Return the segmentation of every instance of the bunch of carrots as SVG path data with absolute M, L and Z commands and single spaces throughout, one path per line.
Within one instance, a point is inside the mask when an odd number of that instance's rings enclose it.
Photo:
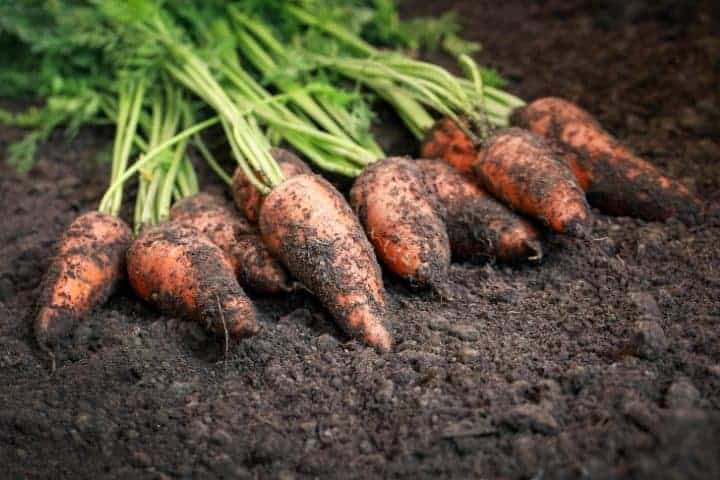
M 537 262 L 543 257 L 542 229 L 587 239 L 592 215 L 589 204 L 609 214 L 660 220 L 675 217 L 687 222 L 697 221 L 702 205 L 683 185 L 669 178 L 620 143 L 581 108 L 560 98 L 542 98 L 528 104 L 503 90 L 503 81 L 494 71 L 478 67 L 469 55 L 477 46 L 458 39 L 451 17 L 417 22 L 410 28 L 398 19 L 393 1 L 196 1 L 169 3 L 152 0 L 87 1 L 0 8 L 0 45 L 10 46 L 4 96 L 23 98 L 33 92 L 48 98 L 45 107 L 18 113 L 0 111 L 1 121 L 34 128 L 28 136 L 10 149 L 10 160 L 19 167 L 30 166 L 36 145 L 62 124 L 74 131 L 86 123 L 110 123 L 115 126 L 110 183 L 97 211 L 81 214 L 67 229 L 42 284 L 35 330 L 39 345 L 51 352 L 77 323 L 105 301 L 125 277 L 138 296 L 164 312 L 196 320 L 229 341 L 253 335 L 260 330 L 247 291 L 278 295 L 303 287 L 315 295 L 348 334 L 384 352 L 393 348 L 380 266 L 414 286 L 441 289 L 446 283 L 451 260 L 495 259 L 502 262 Z M 422 159 L 387 156 L 371 132 L 374 106 L 383 101 L 418 140 Z M 233 203 L 200 191 L 190 152 L 198 154 L 227 186 Z M 415 58 L 410 51 L 430 43 L 445 48 L 457 57 L 463 76 Z M 324 172 L 355 178 L 347 198 L 320 174 Z M 129 181 L 134 185 L 133 228 L 120 218 Z M 224 150 L 237 165 L 231 176 L 216 155 Z M 216 142 L 209 147 L 201 133 L 214 127 Z M 21 79 L 35 77 L 38 90 L 30 93 Z M 435 32 L 431 42 L 416 32 Z

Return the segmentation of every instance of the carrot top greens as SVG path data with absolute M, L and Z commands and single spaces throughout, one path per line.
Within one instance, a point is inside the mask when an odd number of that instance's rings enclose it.
M 71 136 L 84 124 L 109 124 L 115 127 L 110 185 L 99 206 L 103 212 L 120 213 L 126 181 L 137 177 L 137 191 L 134 217 L 137 228 L 164 220 L 172 201 L 197 192 L 197 179 L 188 153 L 195 150 L 226 183 L 231 179 L 199 133 L 215 124 L 220 127 L 227 150 L 260 192 L 267 193 L 284 179 L 269 149 L 281 142 L 292 146 L 322 170 L 353 177 L 385 155 L 371 131 L 377 99 L 390 103 L 415 137 L 422 137 L 438 116 L 467 117 L 481 127 L 473 131 L 482 135 L 486 124 L 505 125 L 511 110 L 523 102 L 501 90 L 503 81 L 494 71 L 480 68 L 468 56 L 481 46 L 458 38 L 459 26 L 451 13 L 432 19 L 401 20 L 394 0 L 262 0 L 165 2 L 160 0 L 35 0 L 0 3 L 0 98 L 10 100 L 14 110 L 0 109 L 0 122 L 30 129 L 27 135 L 9 148 L 8 161 L 21 171 L 31 168 L 38 145 L 61 126 Z M 417 51 L 440 48 L 456 56 L 464 75 L 458 76 L 438 66 L 414 59 Z M 31 106 L 18 112 L 18 104 Z

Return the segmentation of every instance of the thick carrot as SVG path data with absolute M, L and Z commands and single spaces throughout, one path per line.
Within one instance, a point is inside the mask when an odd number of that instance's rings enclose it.
M 466 175 L 441 160 L 429 160 L 423 159 L 415 162 L 423 172 L 426 183 L 444 208 L 446 225 L 453 257 L 462 260 L 474 260 L 482 258 L 496 258 L 501 261 L 512 262 L 527 260 L 539 261 L 543 254 L 538 232 L 530 223 L 499 202 L 477 185 Z
M 264 245 L 257 229 L 226 204 L 223 199 L 204 193 L 180 200 L 170 210 L 170 221 L 197 228 L 223 250 L 230 260 L 237 277 L 243 287 L 259 293 L 272 294 L 291 291 L 298 288 L 298 284 L 292 281 L 288 273 L 278 260 L 273 257 Z
M 382 263 L 393 273 L 420 286 L 439 286 L 445 281 L 450 263 L 450 248 L 448 236 L 441 214 L 438 210 L 440 206 L 427 188 L 421 171 L 411 160 L 403 158 L 390 158 L 368 166 L 356 180 L 350 192 L 350 202 L 361 221 Z
M 383 352 L 389 351 L 392 345 L 392 337 L 383 323 L 385 308 L 384 291 L 380 269 L 372 249 L 358 221 L 345 200 L 336 189 L 320 176 L 309 174 L 303 174 L 288 179 L 273 189 L 265 199 L 260 212 L 259 225 L 265 243 L 273 254 L 281 260 L 294 276 L 316 295 L 346 332 Z
M 129 227 L 121 220 L 114 216 L 92 211 L 79 216 L 69 226 L 60 242 L 58 251 L 45 275 L 41 288 L 40 307 L 34 326 L 35 335 L 39 345 L 44 348 L 54 346 L 62 336 L 68 334 L 73 325 L 98 306 L 103 304 L 115 289 L 119 281 L 124 277 L 125 267 L 125 254 L 132 239 L 132 233 Z
M 438 158 L 444 160 L 461 172 L 468 174 L 472 172 L 472 167 L 475 163 L 478 152 L 478 148 L 467 134 L 458 124 L 455 120 L 445 117 L 443 117 L 435 123 L 426 135 L 421 147 L 421 153 L 422 157 L 430 159 Z M 461 120 L 465 125 L 468 122 Z
M 554 151 L 544 139 L 520 128 L 507 128 L 499 131 L 487 140 L 473 167 L 473 175 L 487 191 L 515 210 L 538 220 L 556 232 L 580 236 L 586 235 L 586 225 L 590 219 L 590 213 L 584 193 L 569 168 L 556 156 Z
M 251 184 L 240 167 L 238 167 L 233 177 L 232 190 L 233 197 L 235 204 L 239 211 L 243 213 L 248 220 L 254 224 L 258 222 L 259 213 L 263 200 L 263 196 L 252 183 Z M 295 154 L 287 150 L 279 148 L 272 148 L 270 153 L 275 160 L 282 171 L 285 179 L 297 175 L 311 173 L 311 169 Z
M 527 128 L 537 134 L 556 140 L 565 150 L 565 159 L 587 192 L 589 202 L 609 214 L 630 216 L 651 220 L 663 220 L 675 216 L 688 223 L 695 222 L 701 210 L 701 203 L 685 186 L 665 176 L 653 165 L 640 158 L 601 127 L 590 114 L 569 101 L 553 97 L 539 99 L 516 111 L 512 118 L 514 124 Z
M 259 330 L 252 305 L 235 277 L 230 260 L 209 238 L 194 228 L 169 222 L 147 230 L 131 245 L 127 255 L 128 278 L 133 289 L 142 299 L 156 306 L 164 312 L 186 316 L 204 325 L 211 331 L 234 338 L 240 338 L 254 334 Z

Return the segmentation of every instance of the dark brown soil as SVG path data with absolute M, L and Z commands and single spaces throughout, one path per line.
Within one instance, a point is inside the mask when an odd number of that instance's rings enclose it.
M 664 224 L 598 215 L 590 242 L 548 237 L 545 258 L 539 266 L 513 268 L 454 264 L 451 269 L 453 299 L 415 292 L 386 277 L 396 350 L 384 356 L 343 336 L 313 298 L 301 293 L 277 298 L 255 298 L 263 332 L 232 349 L 224 362 L 222 342 L 208 338 L 196 324 L 158 315 L 124 288 L 89 321 L 77 327 L 68 353 L 52 377 L 31 337 L 31 311 L 41 278 L 64 226 L 80 212 L 95 207 L 104 187 L 109 165 L 95 163 L 94 156 L 112 137 L 108 131 L 85 131 L 68 147 L 60 136 L 42 148 L 40 164 L 26 176 L 17 175 L 1 162 L 0 176 L 0 478 L 357 478 L 361 477 L 550 478 L 720 478 L 720 117 L 720 72 L 719 13 L 710 1 L 645 2 L 487 1 L 406 2 L 409 14 L 432 14 L 456 6 L 469 35 L 484 42 L 481 60 L 497 67 L 512 80 L 511 89 L 526 98 L 553 94 L 577 101 L 631 147 L 694 190 L 709 203 L 710 215 L 700 226 L 689 228 L 674 220 Z M 0 129 L 0 152 L 22 132 Z M 387 136 L 399 155 L 411 144 L 407 137 Z

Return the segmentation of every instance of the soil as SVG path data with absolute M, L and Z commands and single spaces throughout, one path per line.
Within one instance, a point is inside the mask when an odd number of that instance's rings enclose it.
M 720 14 L 711 1 L 642 2 L 406 1 L 405 12 L 425 16 L 456 7 L 466 35 L 484 43 L 479 58 L 508 76 L 511 90 L 525 98 L 556 94 L 580 103 L 627 144 L 697 192 L 709 207 L 702 224 L 689 228 L 676 221 L 652 223 L 597 214 L 590 242 L 547 235 L 545 257 L 540 266 L 452 265 L 447 296 L 412 290 L 386 276 L 396 350 L 383 356 L 343 336 L 317 302 L 306 294 L 254 298 L 263 332 L 224 353 L 223 344 L 192 323 L 161 315 L 135 298 L 126 286 L 87 321 L 78 326 L 53 376 L 31 337 L 30 322 L 42 275 L 64 226 L 80 212 L 96 207 L 110 167 L 94 160 L 112 136 L 108 130 L 85 130 L 69 144 L 59 135 L 42 148 L 38 165 L 26 176 L 0 165 L 0 461 L 2 478 L 354 478 L 366 477 L 543 478 L 720 478 L 720 108 Z M 392 153 L 407 153 L 410 138 L 387 128 Z M 0 129 L 0 155 L 23 132 L 5 128 Z

